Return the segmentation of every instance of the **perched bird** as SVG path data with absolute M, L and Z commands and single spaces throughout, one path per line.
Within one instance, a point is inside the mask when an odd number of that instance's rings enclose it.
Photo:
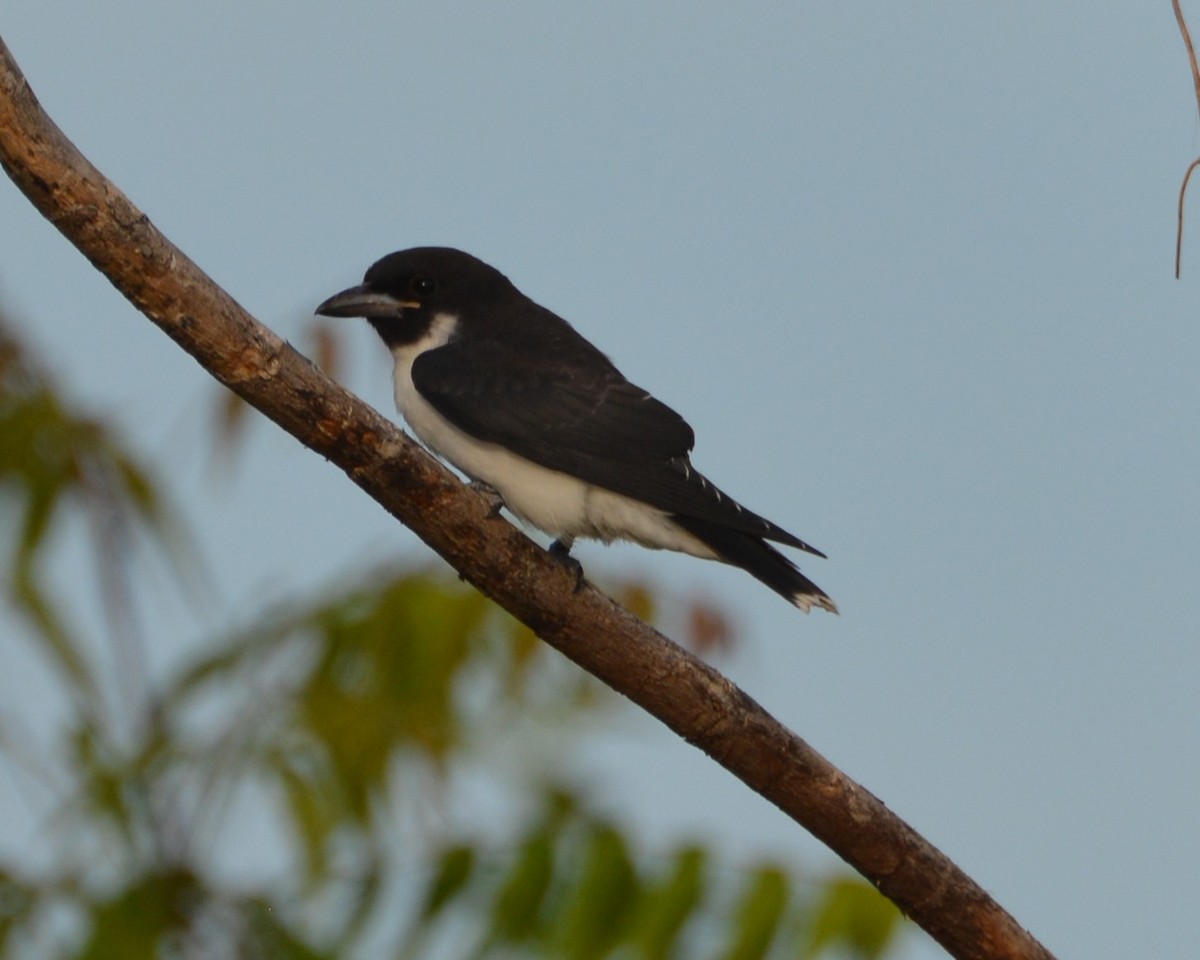
M 674 550 L 740 567 L 806 612 L 814 605 L 836 613 L 835 603 L 767 541 L 826 555 L 729 498 L 690 464 L 694 432 L 680 415 L 625 378 L 607 357 L 558 316 L 525 296 L 499 271 L 465 252 L 445 247 L 419 247 L 390 254 L 369 267 L 363 283 L 328 298 L 315 311 L 329 317 L 366 317 L 394 356 L 394 400 L 410 427 L 425 445 L 474 480 L 495 490 L 512 514 L 557 538 L 550 551 L 574 564 L 568 553 L 575 539 L 629 540 L 650 548 Z

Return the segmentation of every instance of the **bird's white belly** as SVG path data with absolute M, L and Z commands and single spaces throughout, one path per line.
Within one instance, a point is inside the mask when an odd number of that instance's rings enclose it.
M 456 318 L 442 313 L 436 317 L 429 334 L 414 344 L 395 348 L 394 388 L 397 407 L 417 437 L 428 447 L 471 478 L 491 485 L 503 498 L 507 508 L 524 521 L 553 536 L 590 538 L 605 541 L 630 540 L 650 548 L 680 551 L 706 559 L 716 558 L 712 550 L 670 520 L 666 513 L 639 501 L 589 484 L 561 472 L 542 467 L 498 445 L 477 440 L 447 421 L 417 391 L 411 377 L 413 361 L 423 352 L 447 344 L 455 329 Z

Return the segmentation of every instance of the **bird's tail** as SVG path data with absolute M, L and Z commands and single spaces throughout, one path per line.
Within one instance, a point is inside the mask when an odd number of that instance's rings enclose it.
M 815 605 L 837 615 L 837 606 L 825 592 L 809 579 L 786 557 L 761 538 L 711 522 L 674 514 L 673 521 L 711 548 L 723 561 L 743 569 L 806 613 Z

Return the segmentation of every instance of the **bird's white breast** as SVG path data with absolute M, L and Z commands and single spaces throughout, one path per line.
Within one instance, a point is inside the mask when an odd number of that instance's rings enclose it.
M 417 437 L 428 447 L 471 478 L 490 484 L 503 498 L 506 506 L 521 519 L 555 537 L 583 537 L 610 541 L 620 539 L 631 540 L 647 547 L 680 551 L 708 559 L 715 558 L 712 550 L 672 522 L 664 512 L 628 497 L 586 483 L 577 478 L 538 465 L 498 445 L 475 439 L 445 419 L 419 394 L 412 380 L 412 366 L 419 354 L 446 345 L 457 331 L 458 317 L 443 313 L 436 315 L 428 333 L 417 342 L 394 348 L 394 388 L 397 407 Z

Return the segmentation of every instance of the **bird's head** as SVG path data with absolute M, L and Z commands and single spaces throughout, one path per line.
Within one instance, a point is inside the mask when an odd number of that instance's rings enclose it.
M 374 263 L 366 272 L 363 283 L 335 294 L 316 307 L 316 314 L 332 317 L 365 317 L 390 348 L 414 342 L 422 337 L 439 314 L 458 315 L 480 312 L 471 308 L 494 306 L 517 291 L 505 276 L 482 261 L 460 250 L 444 247 L 419 247 L 393 253 Z

